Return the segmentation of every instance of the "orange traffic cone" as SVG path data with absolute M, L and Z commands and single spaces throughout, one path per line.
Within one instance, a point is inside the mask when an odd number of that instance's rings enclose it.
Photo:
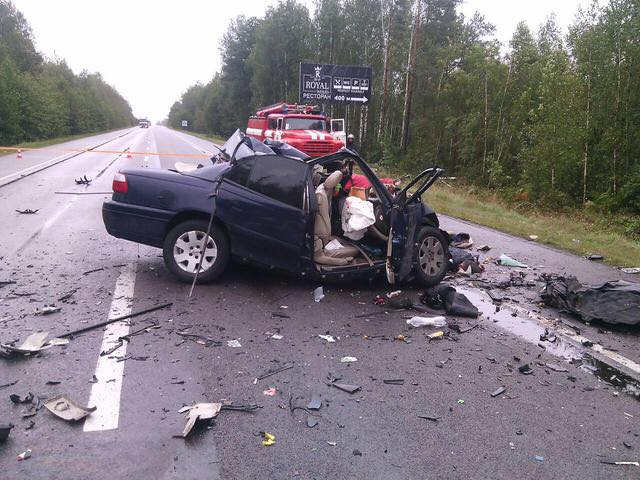
M 18 149 L 17 155 L 17 159 L 22 159 L 23 157 L 21 149 Z
M 128 153 L 126 158 L 133 158 L 133 155 L 130 153 Z

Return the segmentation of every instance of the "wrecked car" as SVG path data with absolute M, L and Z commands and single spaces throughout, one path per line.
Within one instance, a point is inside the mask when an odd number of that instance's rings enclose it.
M 449 235 L 440 229 L 437 214 L 421 200 L 421 196 L 444 171 L 438 168 L 429 168 L 421 173 L 402 189 L 391 193 L 359 154 L 346 148 L 324 157 L 311 158 L 301 152 L 292 152 L 292 147 L 264 144 L 237 131 L 212 159 L 212 164 L 179 170 L 125 169 L 114 176 L 112 199 L 103 204 L 103 218 L 107 231 L 113 236 L 163 249 L 166 267 L 181 281 L 209 282 L 222 274 L 232 259 L 319 280 L 369 278 L 386 274 L 389 283 L 416 281 L 425 286 L 437 285 L 447 272 Z M 357 177 L 359 187 L 353 186 Z

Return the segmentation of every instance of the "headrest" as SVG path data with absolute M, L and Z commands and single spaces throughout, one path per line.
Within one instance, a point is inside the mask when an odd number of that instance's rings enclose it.
M 330 175 L 328 176 L 323 185 L 325 189 L 330 190 L 334 188 L 339 184 L 341 180 L 343 175 L 341 171 L 337 170 Z

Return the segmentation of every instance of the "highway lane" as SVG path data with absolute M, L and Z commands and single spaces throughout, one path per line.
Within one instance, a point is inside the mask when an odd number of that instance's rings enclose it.
M 184 157 L 84 154 L 0 189 L 2 226 L 0 280 L 14 279 L 18 284 L 0 288 L 0 340 L 7 342 L 42 328 L 56 334 L 106 319 L 114 303 L 134 311 L 170 301 L 174 306 L 134 320 L 131 331 L 157 322 L 162 327 L 131 338 L 121 378 L 98 377 L 98 384 L 120 384 L 116 429 L 85 431 L 85 426 L 65 423 L 42 409 L 35 417 L 21 419 L 24 407 L 10 404 L 9 393 L 48 395 L 66 392 L 85 405 L 97 388 L 93 382 L 105 332 L 99 330 L 75 337 L 67 347 L 55 347 L 34 358 L 0 363 L 0 385 L 18 380 L 17 384 L 0 390 L 0 422 L 16 423 L 9 442 L 0 447 L 0 466 L 7 478 L 241 478 L 635 478 L 635 467 L 602 465 L 601 458 L 637 460 L 639 403 L 583 369 L 509 332 L 489 318 L 481 319 L 479 327 L 452 340 L 427 341 L 432 329 L 409 329 L 401 312 L 374 316 L 373 296 L 391 290 L 383 284 L 324 285 L 326 297 L 320 304 L 312 301 L 315 284 L 236 265 L 217 283 L 197 287 L 194 298 L 187 300 L 188 286 L 176 282 L 165 270 L 159 250 L 108 237 L 101 222 L 100 207 L 107 195 L 79 194 L 108 191 L 114 172 L 128 165 L 167 168 Z M 576 264 L 590 280 L 617 275 L 612 268 L 590 265 L 571 255 L 554 256 L 544 248 L 445 218 L 445 228 L 470 230 L 477 245 L 490 242 L 495 248 L 488 254 L 510 253 L 534 265 L 554 269 L 548 259 L 571 272 Z M 133 130 L 104 148 L 196 154 L 215 150 L 209 142 L 157 126 Z M 201 429 L 189 440 L 172 437 L 185 426 L 178 409 L 187 403 L 224 400 L 262 405 L 255 413 L 222 412 L 211 429 Z M 599 333 L 595 327 L 589 331 L 630 356 L 637 351 L 636 337 L 619 332 Z M 307 427 L 308 412 L 290 409 L 290 405 L 305 406 L 314 392 L 324 399 L 314 428 Z M 330 371 L 363 388 L 353 396 L 326 385 Z M 256 375 L 289 360 L 296 363 L 292 369 L 253 384 Z M 536 309 L 535 291 L 517 290 L 519 305 Z M 63 307 L 59 314 L 34 316 L 35 308 L 51 302 Z M 260 446 L 260 430 L 276 434 L 275 446 Z M 200 335 L 220 343 L 186 341 L 177 331 Z M 509 275 L 506 269 L 488 264 L 488 277 Z M 89 187 L 76 186 L 73 179 L 85 174 L 94 179 Z M 14 455 L 31 447 L 33 458 L 17 463 Z M 521 376 L 516 367 L 529 362 L 536 373 Z M 17 215 L 15 208 L 40 208 L 37 215 Z M 534 362 L 562 365 L 569 372 L 555 372 Z M 100 410 L 113 410 L 112 399 L 98 399 Z M 502 384 L 508 390 L 496 399 L 489 395 Z M 408 286 L 403 291 L 417 300 L 420 290 Z M 317 336 L 327 333 L 340 338 L 330 344 Z M 68 304 L 59 301 L 63 294 L 77 288 Z M 404 385 L 387 385 L 382 380 L 402 378 Z M 341 356 L 357 356 L 354 364 L 340 363 Z M 418 418 L 419 413 L 439 417 L 437 422 Z M 273 398 L 262 393 L 271 386 L 279 392 Z M 243 346 L 231 349 L 225 342 L 236 339 Z M 407 335 L 409 342 L 394 340 L 397 335 Z M 58 195 L 55 191 L 72 191 L 77 195 Z M 463 328 L 476 322 L 460 319 Z

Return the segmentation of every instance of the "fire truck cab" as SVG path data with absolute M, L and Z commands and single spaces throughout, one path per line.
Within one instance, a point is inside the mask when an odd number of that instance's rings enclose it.
M 280 103 L 259 109 L 249 120 L 246 135 L 263 141 L 267 138 L 284 142 L 302 151 L 312 157 L 318 157 L 337 152 L 345 145 L 346 135 L 344 128 L 344 120 L 340 119 L 331 120 L 316 106 Z

